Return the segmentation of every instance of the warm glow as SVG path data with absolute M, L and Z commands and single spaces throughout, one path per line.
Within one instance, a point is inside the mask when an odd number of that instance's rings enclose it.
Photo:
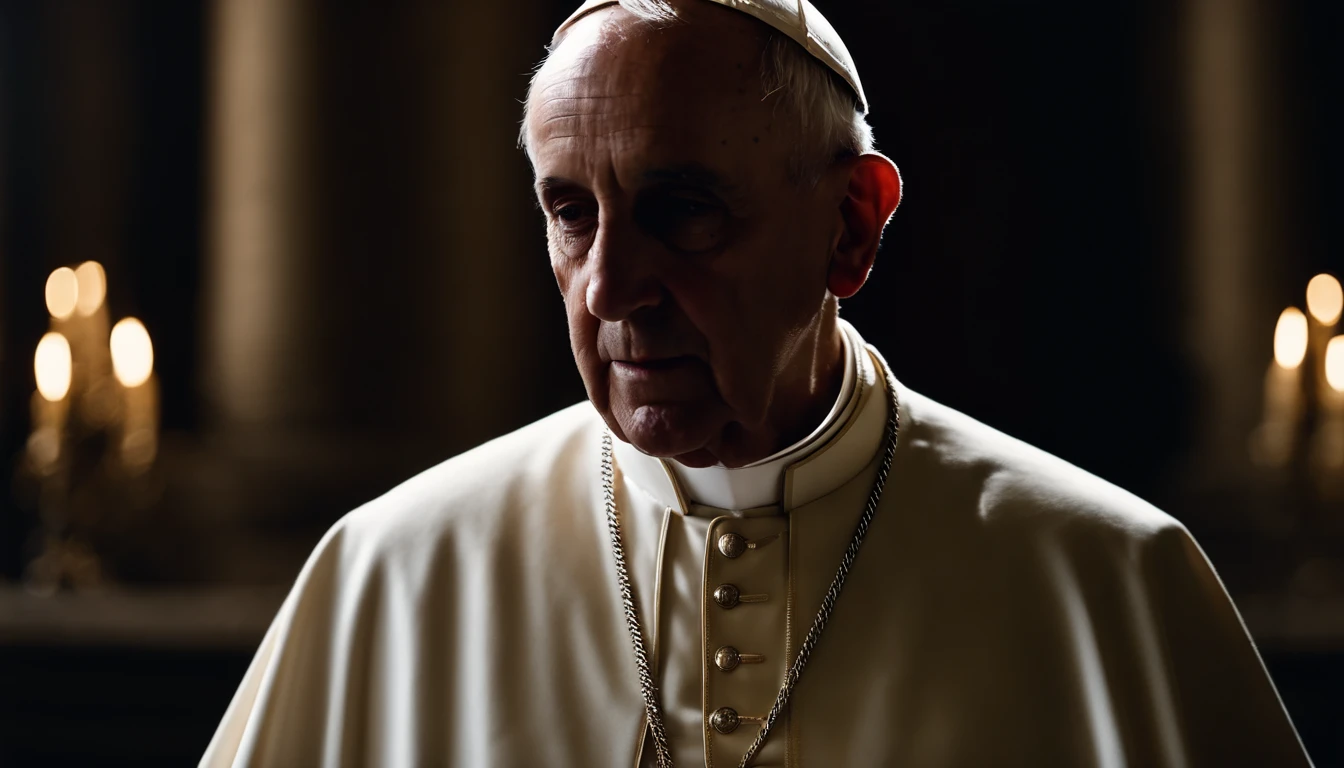
M 1336 322 L 1344 309 L 1344 292 L 1339 281 L 1334 276 L 1327 274 L 1320 274 L 1311 279 L 1307 287 L 1306 300 L 1309 313 L 1319 322 L 1328 325 Z
M 34 361 L 34 369 L 38 392 L 48 401 L 58 401 L 65 397 L 70 388 L 72 373 L 72 361 L 70 345 L 65 337 L 58 333 L 52 332 L 44 335 L 37 346 Z
M 1308 326 L 1306 317 L 1298 308 L 1290 307 L 1282 312 L 1275 328 L 1274 341 L 1274 356 L 1277 363 L 1284 368 L 1293 369 L 1301 365 L 1305 357 L 1308 343 Z
M 77 279 L 78 287 L 77 309 L 80 315 L 87 316 L 92 314 L 103 304 L 106 294 L 106 278 L 104 269 L 98 262 L 88 261 L 80 265 L 74 272 Z
M 130 388 L 141 386 L 150 376 L 153 369 L 153 350 L 150 338 L 143 324 L 135 318 L 125 318 L 117 323 L 111 331 L 110 344 L 114 373 L 123 386 Z
M 61 267 L 52 272 L 46 283 L 45 290 L 46 307 L 53 317 L 63 320 L 71 316 L 75 310 L 79 297 L 79 286 L 75 271 L 67 267 Z
M 1329 340 L 1326 350 L 1325 359 L 1325 372 L 1327 381 L 1331 388 L 1339 392 L 1344 392 L 1344 336 L 1335 336 Z

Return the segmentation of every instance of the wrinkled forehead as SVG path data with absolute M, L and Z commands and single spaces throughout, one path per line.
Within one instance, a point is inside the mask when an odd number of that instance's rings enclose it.
M 690 3 L 682 8 L 676 22 L 656 24 L 640 20 L 618 5 L 609 6 L 588 15 L 566 29 L 556 41 L 547 65 L 560 65 L 578 59 L 600 61 L 603 67 L 626 79 L 662 77 L 672 80 L 688 79 L 697 73 L 719 78 L 745 70 L 749 59 L 753 73 L 759 71 L 760 56 L 769 30 L 753 18 L 709 3 Z
M 652 151 L 685 152 L 722 142 L 742 132 L 764 132 L 773 117 L 770 107 L 763 99 L 760 75 L 764 36 L 753 19 L 704 3 L 706 9 L 680 23 L 658 29 L 637 21 L 617 5 L 592 14 L 573 25 L 555 48 L 535 80 L 529 102 L 527 131 L 529 150 L 535 159 L 560 152 L 604 152 L 639 144 Z

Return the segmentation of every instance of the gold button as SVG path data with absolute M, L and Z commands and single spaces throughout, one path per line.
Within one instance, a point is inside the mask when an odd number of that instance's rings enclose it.
M 735 533 L 726 533 L 719 537 L 718 542 L 718 547 L 721 553 L 727 558 L 734 559 L 743 554 L 747 548 L 747 540 L 739 534 Z
M 728 734 L 736 730 L 740 722 L 739 717 L 736 711 L 728 707 L 724 707 L 717 710 L 711 715 L 710 722 L 713 727 L 719 732 L 723 734 Z
M 723 584 L 716 588 L 713 594 L 713 598 L 716 603 L 723 608 L 729 609 L 734 607 L 739 603 L 740 591 L 735 585 L 729 584 Z
M 735 669 L 741 662 L 741 656 L 735 647 L 729 646 L 724 646 L 717 650 L 715 656 L 715 662 L 719 669 L 726 672 Z

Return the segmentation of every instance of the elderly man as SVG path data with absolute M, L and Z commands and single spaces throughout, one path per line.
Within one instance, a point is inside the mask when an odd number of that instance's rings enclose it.
M 1237 614 L 1204 557 L 1181 524 L 1121 490 L 901 386 L 876 350 L 838 316 L 838 301 L 861 290 L 902 192 L 897 167 L 873 150 L 861 82 L 839 37 L 806 0 L 592 0 L 562 26 L 528 96 L 524 133 L 576 360 L 590 399 L 436 467 L 341 520 L 318 546 L 269 632 L 206 754 L 202 765 L 713 766 L 1299 766 L 1308 760 Z

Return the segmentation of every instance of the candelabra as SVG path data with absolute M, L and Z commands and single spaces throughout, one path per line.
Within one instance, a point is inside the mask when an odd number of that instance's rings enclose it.
M 1265 377 L 1262 420 L 1250 438 L 1250 457 L 1270 481 L 1272 505 L 1265 510 L 1275 527 L 1289 526 L 1298 531 L 1303 550 L 1290 585 L 1293 592 L 1319 596 L 1344 594 L 1344 564 L 1339 548 L 1344 530 L 1344 430 L 1344 335 L 1337 334 L 1344 305 L 1344 291 L 1336 277 L 1323 273 L 1311 279 L 1306 290 L 1306 312 L 1292 305 L 1281 312 L 1275 328 L 1272 359 Z
M 86 262 L 75 268 L 63 267 L 51 273 L 44 290 L 50 325 L 33 354 L 36 389 L 32 397 L 32 428 L 19 465 L 16 487 L 37 519 L 30 547 L 33 556 L 25 568 L 25 584 L 35 592 L 97 587 L 110 577 L 95 545 L 98 532 L 119 515 L 150 500 L 159 434 L 159 388 L 153 369 L 153 346 L 145 326 L 135 318 L 124 318 L 109 329 L 106 273 L 97 262 Z

